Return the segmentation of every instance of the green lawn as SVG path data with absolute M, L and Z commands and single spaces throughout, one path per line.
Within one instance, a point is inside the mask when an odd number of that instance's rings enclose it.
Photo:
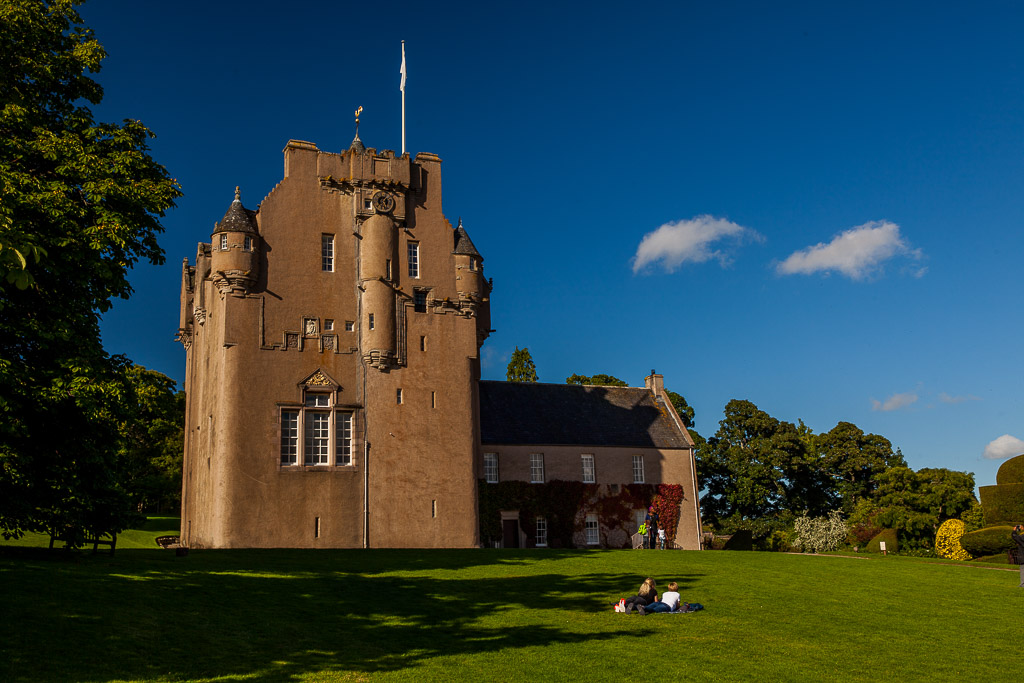
M 987 568 L 895 557 L 856 559 L 744 552 L 492 550 L 420 551 L 195 551 L 185 558 L 144 544 L 146 539 L 167 532 L 165 528 L 136 532 L 142 549 L 120 546 L 115 556 L 53 553 L 22 546 L 0 548 L 0 681 L 242 681 L 403 679 L 408 680 L 756 680 L 996 680 L 1015 677 L 1024 615 L 1024 590 L 1018 589 L 1016 568 Z M 679 582 L 685 600 L 704 603 L 706 610 L 695 614 L 638 616 L 613 613 L 612 602 L 631 593 L 646 575 Z

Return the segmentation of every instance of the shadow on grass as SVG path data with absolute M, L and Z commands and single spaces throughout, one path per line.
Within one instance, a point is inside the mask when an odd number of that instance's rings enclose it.
M 575 632 L 564 618 L 553 619 L 550 611 L 596 612 L 610 610 L 597 596 L 628 594 L 638 582 L 636 574 L 599 571 L 608 567 L 596 554 L 568 551 L 420 551 L 398 550 L 352 551 L 206 551 L 179 558 L 168 552 L 120 549 L 115 557 L 55 554 L 24 548 L 5 548 L 0 555 L 0 598 L 7 614 L 0 627 L 1 679 L 14 680 L 203 679 L 270 681 L 324 671 L 358 675 L 414 668 L 432 658 L 643 636 L 646 631 L 625 622 L 596 631 Z M 561 559 L 570 573 L 545 572 L 544 562 Z M 684 587 L 695 578 L 674 577 Z

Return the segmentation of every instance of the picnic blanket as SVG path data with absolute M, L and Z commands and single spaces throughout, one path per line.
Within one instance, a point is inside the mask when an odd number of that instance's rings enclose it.
M 664 612 L 660 613 L 656 612 L 651 612 L 647 614 L 679 614 L 696 612 L 704 609 L 704 606 L 700 603 L 684 603 L 678 610 L 671 612 Z

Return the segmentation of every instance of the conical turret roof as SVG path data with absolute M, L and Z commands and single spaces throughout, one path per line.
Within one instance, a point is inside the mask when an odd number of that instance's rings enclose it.
M 254 218 L 255 212 L 250 211 L 243 206 L 240 199 L 240 189 L 236 187 L 234 200 L 222 219 L 216 226 L 212 234 L 216 234 L 224 232 L 243 232 L 256 234 L 257 232 Z
M 351 144 L 349 149 L 361 154 L 365 153 L 366 149 L 358 134 L 358 130 Z
M 460 218 L 457 226 L 454 230 L 454 246 L 453 253 L 457 254 L 474 256 L 482 260 L 484 259 L 477 250 L 464 227 Z

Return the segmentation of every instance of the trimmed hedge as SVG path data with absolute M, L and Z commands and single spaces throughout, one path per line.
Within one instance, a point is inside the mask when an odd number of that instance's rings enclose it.
M 741 529 L 736 531 L 723 547 L 723 550 L 740 550 L 749 551 L 753 549 L 753 539 L 752 532 L 747 529 Z
M 1007 483 L 991 486 L 984 486 L 979 488 L 984 517 L 987 526 L 991 526 L 1024 523 L 1024 483 Z
M 1003 463 L 997 471 L 996 480 L 997 485 L 1020 483 L 1024 483 L 1024 455 L 1020 455 L 1009 459 Z
M 980 558 L 1001 553 L 1005 555 L 1005 551 L 1016 546 L 1011 536 L 1012 526 L 991 526 L 962 535 L 959 542 L 963 548 L 974 557 Z
M 866 552 L 880 553 L 880 542 L 884 541 L 886 544 L 886 552 L 897 552 L 899 548 L 897 537 L 897 533 L 895 529 L 884 529 L 871 539 L 865 548 Z

